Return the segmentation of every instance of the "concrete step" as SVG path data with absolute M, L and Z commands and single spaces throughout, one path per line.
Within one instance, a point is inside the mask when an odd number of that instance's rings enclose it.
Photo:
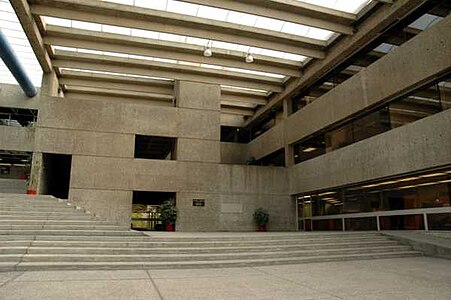
M 70 245 L 74 243 L 98 243 L 99 246 L 104 245 L 108 247 L 108 244 L 114 243 L 115 247 L 124 247 L 119 245 L 125 245 L 133 243 L 137 247 L 218 247 L 241 246 L 267 246 L 277 244 L 285 245 L 320 244 L 352 243 L 357 242 L 384 242 L 390 240 L 385 237 L 380 236 L 372 238 L 361 238 L 355 237 L 351 238 L 331 239 L 320 239 L 318 238 L 297 240 L 293 239 L 285 240 L 253 240 L 248 241 L 238 240 L 225 240 L 227 241 L 218 240 L 187 242 L 180 242 L 176 241 L 166 242 L 161 242 L 137 232 L 136 236 L 122 237 L 104 235 L 100 237 L 96 235 L 90 236 L 88 232 L 81 238 L 77 236 L 59 235 L 55 234 L 49 235 L 42 234 L 34 237 L 29 234 L 14 235 L 13 233 L 6 235 L 0 234 L 0 240 L 13 240 L 34 239 L 37 241 L 56 241 L 59 243 L 66 243 Z
M 85 211 L 76 209 L 73 209 L 61 211 L 32 211 L 10 210 L 5 210 L 5 211 L 0 209 L 0 215 L 16 215 L 23 216 L 23 218 L 28 218 L 34 216 L 50 215 L 65 216 L 77 216 L 85 214 Z
M 13 211 L 18 212 L 16 211 L 28 212 L 26 211 L 33 212 L 72 212 L 76 210 L 78 210 L 73 206 L 52 207 L 45 208 L 47 207 L 38 207 L 34 208 L 26 207 L 6 207 L 4 206 L 0 208 L 1 211 Z
M 79 253 L 83 252 L 95 254 L 103 253 L 106 251 L 115 251 L 118 253 L 132 252 L 137 253 L 153 253 L 157 254 L 170 253 L 217 253 L 246 252 L 258 250 L 259 252 L 280 251 L 311 250 L 331 249 L 340 248 L 372 247 L 393 246 L 400 244 L 395 241 L 373 242 L 339 243 L 329 244 L 306 244 L 292 245 L 276 244 L 261 246 L 249 246 L 231 245 L 227 247 L 156 247 L 151 243 L 128 243 L 88 242 L 82 241 L 74 242 L 52 241 L 37 241 L 30 239 L 25 240 L 1 241 L 0 253 L 14 253 L 11 248 L 17 248 L 19 252 L 21 248 L 31 247 L 29 253 L 43 254 L 44 253 Z
M 11 230 L 13 231 L 18 230 L 41 230 L 39 229 L 48 230 L 89 230 L 87 231 L 94 230 L 122 230 L 123 228 L 116 225 L 104 225 L 95 223 L 93 224 L 71 225 L 72 224 L 54 224 L 32 225 L 27 225 L 29 224 L 24 225 L 20 224 L 12 225 L 6 225 L 0 224 L 0 231 Z
M 106 221 L 93 219 L 81 220 L 72 220 L 60 219 L 55 220 L 49 219 L 51 220 L 44 219 L 38 220 L 40 219 L 21 219 L 23 220 L 17 219 L 5 219 L 1 218 L 0 221 L 0 226 L 5 225 L 36 225 L 40 226 L 45 225 L 81 225 L 85 226 L 94 225 L 100 225 L 117 226 L 114 223 Z
M 40 230 L 14 230 L 8 229 L 10 230 L 0 230 L 0 236 L 5 235 L 33 235 L 37 236 L 42 235 L 47 236 L 51 235 L 60 236 L 96 236 L 94 237 L 101 236 L 142 236 L 142 232 L 132 231 L 127 231 L 123 230 L 119 231 L 113 230 L 55 230 L 44 229 Z
M 31 215 L 17 214 L 0 214 L 0 220 L 28 220 L 26 219 L 35 220 L 70 220 L 74 221 L 79 220 L 81 221 L 86 220 L 98 220 L 102 221 L 101 219 L 97 218 L 92 215 L 82 212 L 81 214 L 77 214 L 72 216 L 70 215 L 48 214 L 35 214 Z
M 318 256 L 269 259 L 230 260 L 220 261 L 182 261 L 169 263 L 167 262 L 116 262 L 112 263 L 102 262 L 20 262 L 12 268 L 10 263 L 0 263 L 0 271 L 27 271 L 60 270 L 97 270 L 128 269 L 182 269 L 205 268 L 243 267 L 272 265 L 295 264 L 334 261 L 362 260 L 395 258 L 406 257 L 421 256 L 422 252 L 412 251 L 401 251 L 403 252 L 372 253 L 341 255 Z
M 217 248 L 219 247 L 208 248 L 204 247 L 198 248 L 193 247 L 189 248 L 154 248 L 150 247 L 144 248 L 139 248 L 131 246 L 119 248 L 111 247 L 88 247 L 81 245 L 71 247 L 67 246 L 60 247 L 54 244 L 43 244 L 42 242 L 26 241 L 21 241 L 16 243 L 10 242 L 2 243 L 0 250 L 0 254 L 21 254 L 25 253 L 32 254 L 82 254 L 103 255 L 116 254 L 139 255 L 143 254 L 147 255 L 179 254 L 221 254 L 257 252 L 261 253 L 270 252 L 309 251 L 318 251 L 340 249 L 370 249 L 375 248 L 382 249 L 382 247 L 397 247 L 402 246 L 395 242 L 364 244 L 354 244 L 328 245 L 326 248 L 321 246 L 307 245 L 291 246 L 277 245 L 261 247 L 229 247 Z
M 156 247 L 154 243 L 150 242 L 145 243 L 135 242 L 125 243 L 125 242 L 75 241 L 71 242 L 61 241 L 37 241 L 30 238 L 21 240 L 6 240 L 1 243 L 1 247 L 17 247 L 34 246 L 30 251 L 41 251 L 38 249 L 46 249 L 44 251 L 59 253 L 69 248 L 73 251 L 79 251 L 75 249 L 93 249 L 96 251 L 108 251 L 114 249 L 126 249 L 135 250 L 141 253 L 147 252 L 158 253 L 166 253 L 170 252 L 179 253 L 187 253 L 193 251 L 200 253 L 223 252 L 248 252 L 253 250 L 257 250 L 263 252 L 270 251 L 289 250 L 307 250 L 330 249 L 338 248 L 375 247 L 399 245 L 396 241 L 382 241 L 345 243 L 319 244 L 312 243 L 308 244 L 287 245 L 278 243 L 262 246 L 242 246 L 239 244 L 230 244 L 229 246 L 221 247 Z
M 206 235 L 184 234 L 180 233 L 170 234 L 163 232 L 144 232 L 154 240 L 162 242 L 168 242 L 175 241 L 179 242 L 208 241 L 213 240 L 218 241 L 241 240 L 245 241 L 254 240 L 280 240 L 301 239 L 305 239 L 307 240 L 321 237 L 321 239 L 328 239 L 332 238 L 336 239 L 343 238 L 369 238 L 382 237 L 382 234 L 375 232 L 320 232 L 316 233 L 294 232 L 289 233 L 285 232 L 271 232 L 253 233 L 235 234 L 229 235 L 225 234 L 211 235 Z
M 146 254 L 135 255 L 129 254 L 61 254 L 56 255 L 52 254 L 32 254 L 27 252 L 25 255 L 21 254 L 4 254 L 0 255 L 0 261 L 13 261 L 20 260 L 24 262 L 117 262 L 158 262 L 163 261 L 167 262 L 184 261 L 205 261 L 228 260 L 266 259 L 273 259 L 297 257 L 323 256 L 334 255 L 344 255 L 361 254 L 378 253 L 401 252 L 406 252 L 410 251 L 410 246 L 399 246 L 358 248 L 328 249 L 309 251 L 289 251 L 267 252 L 226 253 L 190 254 L 171 253 L 146 255 Z

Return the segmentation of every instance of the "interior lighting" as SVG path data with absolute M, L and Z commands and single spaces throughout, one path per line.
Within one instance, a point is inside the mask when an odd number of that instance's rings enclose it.
M 211 57 L 213 53 L 212 52 L 211 45 L 211 41 L 208 41 L 208 42 L 204 49 L 203 55 L 206 57 Z
M 301 150 L 306 153 L 311 152 L 317 149 L 318 148 L 312 147 L 308 147 L 308 148 Z
M 445 173 L 431 173 L 433 174 L 428 174 L 420 176 L 420 177 L 425 178 L 434 177 L 438 176 L 445 175 Z
M 418 177 L 408 177 L 410 178 L 405 178 L 397 180 L 399 182 L 403 182 L 415 180 L 420 178 Z
M 251 63 L 254 62 L 254 59 L 251 53 L 249 52 L 248 52 L 245 58 L 245 62 L 247 63 Z
M 319 196 L 322 196 L 334 194 L 337 192 L 327 192 L 319 194 Z

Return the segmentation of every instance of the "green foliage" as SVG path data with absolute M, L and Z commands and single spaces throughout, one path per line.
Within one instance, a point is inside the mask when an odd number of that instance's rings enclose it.
M 174 200 L 168 200 L 162 203 L 160 207 L 161 209 L 161 213 L 160 217 L 163 223 L 166 224 L 174 224 L 177 218 L 177 210 L 174 204 Z
M 261 208 L 257 208 L 259 209 L 256 209 L 253 215 L 254 220 L 257 224 L 258 225 L 263 225 L 268 223 L 269 221 L 269 214 L 266 209 Z

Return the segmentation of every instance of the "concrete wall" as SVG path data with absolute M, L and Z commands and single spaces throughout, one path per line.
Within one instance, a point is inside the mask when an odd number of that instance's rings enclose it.
M 177 231 L 238 231 L 255 229 L 251 215 L 256 207 L 266 207 L 272 215 L 270 226 L 271 230 L 291 230 L 295 229 L 294 216 L 294 204 L 288 194 L 288 177 L 284 168 L 269 168 L 219 164 L 223 162 L 244 164 L 247 158 L 247 145 L 220 143 L 220 87 L 215 85 L 186 82 L 176 82 L 177 107 L 158 107 L 126 101 L 120 101 L 69 99 L 41 96 L 41 107 L 36 132 L 35 153 L 60 153 L 72 155 L 71 181 L 69 198 L 75 203 L 100 216 L 124 225 L 129 225 L 133 191 L 158 191 L 175 192 L 179 216 L 177 222 Z M 165 136 L 177 138 L 177 161 L 163 160 L 134 159 L 134 134 Z M 193 199 L 205 199 L 205 207 L 193 207 Z
M 27 189 L 27 185 L 26 180 L 0 178 L 0 193 L 24 194 L 26 193 Z
M 19 85 L 7 84 L 2 83 L 0 86 L 0 107 L 9 107 L 29 109 L 38 109 L 40 95 L 39 91 L 35 97 L 31 98 L 27 97 Z
M 249 153 L 259 158 L 271 153 L 287 144 L 292 144 L 317 132 L 351 117 L 356 114 L 369 109 L 373 106 L 392 99 L 397 96 L 413 90 L 427 82 L 433 80 L 451 70 L 451 15 L 440 22 L 426 30 L 374 63 L 310 104 L 290 116 L 286 120 L 272 128 L 249 144 Z
M 451 109 L 437 114 L 356 143 L 304 162 L 300 163 L 289 169 L 290 177 L 290 193 L 295 194 L 330 188 L 385 177 L 451 164 Z
M 34 143 L 35 129 L 33 128 L 20 127 L 4 126 L 0 126 L 0 150 L 21 151 L 27 151 L 32 152 L 34 148 Z
M 221 157 L 221 163 L 224 164 L 246 164 L 246 162 L 249 158 L 250 157 L 248 153 L 248 145 L 246 144 L 236 143 L 222 142 L 220 143 Z

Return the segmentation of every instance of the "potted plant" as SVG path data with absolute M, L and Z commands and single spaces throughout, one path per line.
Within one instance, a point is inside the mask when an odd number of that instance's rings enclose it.
M 269 214 L 266 209 L 261 208 L 257 208 L 259 209 L 256 209 L 253 215 L 253 217 L 255 222 L 258 226 L 258 231 L 262 232 L 266 231 L 266 226 L 269 220 Z
M 160 217 L 165 227 L 165 231 L 175 231 L 175 223 L 177 216 L 177 210 L 176 208 L 173 200 L 167 200 L 160 206 L 161 210 L 161 213 Z

